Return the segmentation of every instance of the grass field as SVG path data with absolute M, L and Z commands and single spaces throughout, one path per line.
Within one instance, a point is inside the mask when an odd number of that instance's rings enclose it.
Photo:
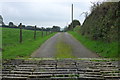
M 91 40 L 88 38 L 84 36 L 83 36 L 75 30 L 73 31 L 68 32 L 73 35 L 71 36 L 73 36 L 78 40 L 85 46 L 92 51 L 97 53 L 98 54 L 103 57 L 112 58 L 114 58 L 119 57 L 118 52 L 118 42 L 107 43 L 100 41 Z
M 3 48 L 2 55 L 3 59 L 10 59 L 22 57 L 30 57 L 31 53 L 35 50 L 43 43 L 48 39 L 56 33 L 53 33 L 49 35 L 46 36 L 45 34 L 44 37 L 42 37 L 41 32 L 42 31 L 37 31 L 36 39 L 35 41 L 33 37 L 34 37 L 33 33 L 34 35 L 34 31 L 30 30 L 24 30 L 23 28 L 23 41 L 20 45 L 19 40 L 19 29 L 7 28 L 2 28 L 2 50 Z M 45 31 L 44 34 L 46 33 Z

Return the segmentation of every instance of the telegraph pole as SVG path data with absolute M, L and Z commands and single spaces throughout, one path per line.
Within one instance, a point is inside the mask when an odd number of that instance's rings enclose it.
M 72 31 L 73 29 L 73 5 L 72 3 L 72 8 L 71 12 L 72 14 L 71 13 L 72 25 Z

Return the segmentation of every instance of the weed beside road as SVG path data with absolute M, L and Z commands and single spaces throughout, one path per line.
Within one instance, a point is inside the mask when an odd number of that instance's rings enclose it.
M 72 49 L 70 45 L 65 43 L 66 42 L 59 41 L 56 46 L 57 50 L 57 53 L 55 57 L 58 58 L 75 58 L 75 56 L 73 56 L 72 51 Z

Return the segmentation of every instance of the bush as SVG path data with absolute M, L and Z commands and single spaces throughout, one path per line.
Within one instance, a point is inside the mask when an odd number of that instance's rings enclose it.
M 99 40 L 107 42 L 111 42 L 119 40 L 118 39 L 118 31 L 119 21 L 118 23 L 119 18 L 118 15 L 119 17 L 118 11 L 119 13 L 118 8 L 119 3 L 117 2 L 104 2 L 102 3 L 97 3 L 92 6 L 91 13 L 85 20 L 81 28 L 81 31 L 80 31 L 82 35 L 85 35 L 89 37 L 94 40 Z

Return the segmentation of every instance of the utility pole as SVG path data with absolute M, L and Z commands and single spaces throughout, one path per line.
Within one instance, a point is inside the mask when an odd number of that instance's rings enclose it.
M 73 29 L 73 3 L 72 6 L 72 11 L 71 9 L 72 13 L 71 11 L 72 15 L 71 13 L 72 25 L 72 31 Z

